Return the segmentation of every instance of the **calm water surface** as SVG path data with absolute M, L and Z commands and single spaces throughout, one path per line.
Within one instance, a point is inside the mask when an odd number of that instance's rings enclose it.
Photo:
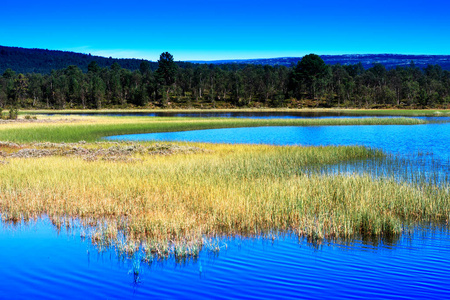
M 361 145 L 382 150 L 405 162 L 387 163 L 369 162 L 341 164 L 332 168 L 327 168 L 328 171 L 359 172 L 369 173 L 375 176 L 393 176 L 402 180 L 430 180 L 436 183 L 449 180 L 450 172 L 450 118 L 444 117 L 439 118 L 425 117 L 431 123 L 420 125 L 368 125 L 360 126 L 356 125 L 344 126 L 283 126 L 261 127 L 233 128 L 157 133 L 123 135 L 106 137 L 109 140 L 146 141 L 154 140 L 159 141 L 174 141 L 224 143 L 266 144 L 277 145 L 325 146 L 332 145 Z
M 152 140 L 163 141 L 178 141 L 224 143 L 239 143 L 285 145 L 362 145 L 385 150 L 387 152 L 406 156 L 411 155 L 432 155 L 438 159 L 444 164 L 448 164 L 450 145 L 450 122 L 419 125 L 380 125 L 348 126 L 311 126 L 299 127 L 295 126 L 232 128 L 159 133 L 136 134 L 106 137 L 111 140 L 121 140 L 144 141 Z
M 31 224 L 15 226 L 0 223 L 0 259 L 2 266 L 0 273 L 0 299 L 26 299 L 35 298 L 58 299 L 128 299 L 234 299 L 238 298 L 255 299 L 418 299 L 450 299 L 450 233 L 425 228 L 418 230 L 412 236 L 404 235 L 389 244 L 381 242 L 377 243 L 356 240 L 348 244 L 336 243 L 312 245 L 293 236 L 280 237 L 273 242 L 261 239 L 243 240 L 223 240 L 221 245 L 228 245 L 217 256 L 204 249 L 197 260 L 180 265 L 171 260 L 140 265 L 140 273 L 137 283 L 131 272 L 140 260 L 139 256 L 129 259 L 119 258 L 112 249 L 100 253 L 88 240 L 82 240 L 77 230 L 70 232 L 58 230 L 45 218 Z M 262 143 L 280 145 L 362 145 L 379 148 L 402 157 L 432 157 L 447 175 L 450 144 L 450 127 L 449 118 L 439 118 L 440 123 L 410 126 L 332 126 L 310 127 L 267 127 L 203 130 L 182 132 L 132 135 L 108 138 L 127 140 L 194 141 L 219 143 Z
M 119 113 L 99 113 L 67 114 L 56 114 L 59 115 L 72 115 L 95 116 L 103 115 L 106 116 L 132 116 L 155 117 L 188 117 L 211 118 L 217 117 L 224 118 L 270 118 L 268 119 L 277 118 L 312 118 L 335 117 L 347 116 L 348 117 L 365 117 L 361 116 L 348 115 L 340 113 L 324 112 L 241 112 L 237 111 L 235 112 L 185 112 L 181 113 L 173 112 L 155 112 L 147 113 L 149 112 Z
M 442 299 L 450 297 L 450 235 L 436 231 L 418 231 L 412 239 L 405 234 L 391 245 L 367 243 L 357 240 L 349 244 L 332 243 L 319 246 L 313 246 L 292 236 L 282 237 L 274 242 L 258 239 L 244 241 L 234 240 L 223 241 L 229 246 L 215 256 L 203 250 L 198 260 L 179 265 L 172 261 L 161 263 L 156 262 L 149 266 L 142 264 L 138 283 L 131 273 L 133 261 L 118 258 L 113 251 L 98 252 L 88 241 L 83 241 L 76 230 L 70 233 L 63 231 L 58 233 L 46 218 L 28 226 L 4 227 L 0 229 L 1 262 L 0 299 L 126 299 L 234 299 L 238 298 L 251 299 L 337 299 Z
M 77 113 L 69 114 L 71 113 L 45 114 L 46 115 L 70 115 L 93 116 L 131 116 L 154 117 L 184 117 L 215 118 L 219 117 L 222 118 L 247 118 L 266 119 L 285 118 L 289 119 L 296 118 L 332 118 L 341 117 L 350 118 L 377 117 L 381 118 L 392 117 L 401 117 L 401 115 L 390 115 L 392 116 L 384 115 L 365 115 L 347 114 L 342 112 L 336 113 L 338 112 L 253 112 L 245 111 L 241 112 L 237 111 L 235 112 L 185 112 L 181 113 L 173 112 L 153 112 L 115 113 L 83 113 L 81 114 Z M 421 117 L 415 117 L 418 118 L 443 119 L 445 118 L 450 119 L 450 117 L 441 116 L 441 117 L 434 115 L 435 116 Z

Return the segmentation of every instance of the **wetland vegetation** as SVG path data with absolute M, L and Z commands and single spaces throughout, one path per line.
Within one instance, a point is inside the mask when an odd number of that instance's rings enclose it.
M 410 118 L 365 118 L 355 119 L 351 118 L 303 119 L 249 119 L 227 118 L 210 118 L 206 119 L 194 118 L 160 117 L 151 118 L 141 117 L 113 117 L 103 116 L 99 117 L 91 116 L 52 116 L 48 117 L 38 117 L 37 120 L 21 118 L 17 121 L 7 122 L 0 127 L 0 141 L 27 142 L 77 142 L 82 140 L 90 142 L 97 141 L 103 137 L 111 135 L 138 133 L 180 131 L 203 129 L 266 126 L 315 126 L 338 125 L 410 125 L 425 124 L 427 121 Z
M 400 182 L 392 178 L 377 178 L 363 174 L 334 174 L 323 172 L 324 168 L 339 163 L 386 157 L 382 151 L 356 146 L 340 146 L 318 147 L 177 143 L 166 144 L 121 142 L 98 142 L 99 138 L 107 134 L 142 131 L 166 131 L 221 127 L 276 125 L 383 124 L 420 124 L 425 121 L 404 118 L 299 120 L 264 120 L 152 118 L 74 117 L 71 121 L 60 117 L 49 117 L 46 123 L 39 119 L 3 124 L 0 130 L 0 139 L 11 141 L 1 143 L 0 188 L 0 208 L 4 222 L 15 222 L 48 216 L 57 227 L 68 226 L 78 219 L 92 241 L 100 246 L 113 245 L 131 253 L 141 248 L 151 257 L 177 257 L 196 256 L 202 247 L 223 236 L 268 236 L 291 232 L 315 242 L 325 239 L 344 239 L 356 237 L 391 239 L 422 224 L 447 225 L 450 214 L 449 188 L 447 184 L 436 185 L 425 182 Z
M 4 44 L 48 49 L 0 48 L 0 299 L 16 299 L 450 299 L 450 57 L 449 46 L 448 1 L 436 1 L 441 5 L 415 5 L 409 1 L 239 1 L 170 1 L 144 1 L 117 4 L 101 1 L 2 1 L 1 40 Z M 366 54 L 373 53 L 416 53 L 420 55 Z M 317 51 L 334 55 L 309 54 L 304 51 Z

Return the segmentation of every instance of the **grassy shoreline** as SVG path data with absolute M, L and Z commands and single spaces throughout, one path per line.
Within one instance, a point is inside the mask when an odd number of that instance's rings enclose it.
M 119 117 L 97 116 L 48 116 L 39 117 L 37 121 L 23 122 L 13 122 L 0 124 L 0 141 L 25 142 L 77 142 L 83 140 L 90 142 L 97 141 L 106 136 L 126 134 L 146 133 L 180 131 L 208 129 L 246 127 L 277 126 L 316 126 L 359 125 L 418 125 L 427 123 L 422 120 L 410 118 L 360 118 L 356 119 L 348 118 L 304 119 L 254 119 L 232 118 L 193 118 L 171 117 Z
M 412 227 L 425 223 L 447 224 L 450 217 L 449 186 L 403 183 L 387 178 L 375 179 L 368 175 L 329 175 L 314 171 L 334 164 L 384 157 L 383 153 L 377 150 L 354 146 L 306 147 L 288 146 L 175 143 L 163 145 L 152 142 L 97 142 L 104 135 L 132 133 L 251 126 L 304 126 L 370 124 L 423 124 L 423 120 L 403 118 L 325 119 L 258 119 L 109 117 L 53 116 L 44 119 L 11 121 L 0 124 L 0 140 L 11 142 L 0 142 L 0 212 L 3 222 L 17 222 L 48 216 L 57 228 L 79 222 L 93 243 L 102 246 L 112 246 L 127 254 L 142 248 L 148 257 L 181 257 L 196 256 L 209 241 L 225 236 L 255 236 L 291 232 L 314 241 L 325 239 L 363 237 L 391 239 Z
M 329 238 L 348 238 L 363 236 L 389 239 L 400 234 L 410 226 L 416 226 L 424 222 L 445 223 L 450 217 L 450 200 L 448 187 L 423 186 L 401 183 L 388 179 L 375 179 L 365 175 L 329 175 L 307 172 L 310 168 L 348 161 L 382 157 L 382 152 L 361 147 L 288 147 L 261 145 L 185 144 L 181 147 L 195 146 L 196 150 L 154 153 L 156 143 L 121 143 L 106 142 L 87 144 L 31 144 L 19 145 L 3 144 L 1 148 L 8 163 L 0 165 L 0 211 L 4 222 L 17 222 L 47 215 L 57 227 L 67 225 L 70 219 L 79 220 L 94 243 L 101 245 L 115 245 L 131 252 L 142 246 L 148 255 L 167 256 L 195 256 L 207 240 L 223 236 L 255 236 L 273 233 L 291 232 L 314 241 Z M 95 153 L 123 153 L 136 160 L 85 159 L 75 153 L 83 153 L 82 148 Z M 47 150 L 53 154 L 43 157 L 16 156 L 12 154 L 24 149 Z M 164 149 L 179 149 L 177 144 L 171 144 Z M 118 238 L 125 234 L 125 243 Z
M 272 112 L 277 113 L 330 113 L 356 115 L 407 116 L 450 116 L 450 109 L 349 109 L 329 108 L 303 109 L 281 108 L 246 108 L 224 109 L 144 109 L 127 109 L 102 109 L 98 110 L 94 109 L 75 109 L 53 110 L 21 110 L 18 114 L 80 114 L 87 113 L 92 114 L 115 113 L 193 113 L 236 112 L 263 112 L 268 113 Z

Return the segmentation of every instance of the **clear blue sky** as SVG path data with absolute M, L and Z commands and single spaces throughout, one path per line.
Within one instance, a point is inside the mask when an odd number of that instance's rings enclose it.
M 289 0 L 266 1 L 224 0 L 173 0 L 148 1 L 128 0 L 123 1 L 85 0 L 74 1 L 66 0 L 22 0 L 1 0 L 0 13 L 0 45 L 74 51 L 104 56 L 157 59 L 162 51 L 170 51 L 176 60 L 203 60 L 241 58 L 261 58 L 291 56 L 301 56 L 308 53 L 327 54 L 384 53 L 423 54 L 450 54 L 450 1 L 446 0 Z

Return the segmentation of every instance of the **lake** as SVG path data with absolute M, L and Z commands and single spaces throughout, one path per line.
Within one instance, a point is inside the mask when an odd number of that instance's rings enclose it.
M 375 117 L 373 118 L 402 117 L 402 115 L 381 115 L 351 114 L 343 112 L 326 112 L 322 111 L 318 112 L 290 112 L 286 111 L 272 112 L 257 111 L 253 112 L 251 111 L 213 112 L 209 111 L 201 112 L 203 111 L 189 112 L 174 112 L 164 111 L 162 112 L 129 112 L 119 113 L 115 112 L 107 113 L 101 112 L 97 113 L 93 112 L 79 113 L 61 113 L 51 114 L 46 113 L 43 115 L 69 115 L 92 116 L 130 116 L 153 117 L 171 117 L 216 118 L 245 118 L 268 119 L 277 119 L 314 118 L 334 118 L 339 117 L 352 118 Z M 439 120 L 450 119 L 448 116 L 441 116 L 434 115 L 428 116 L 415 117 L 418 118 L 425 118 L 431 120 Z
M 171 259 L 164 261 L 155 261 L 148 265 L 140 261 L 139 253 L 129 259 L 121 257 L 112 248 L 101 251 L 82 238 L 79 228 L 58 230 L 45 218 L 25 224 L 4 224 L 0 229 L 0 256 L 2 263 L 0 286 L 0 298 L 17 299 L 44 298 L 65 299 L 143 299 L 153 298 L 162 299 L 229 299 L 234 298 L 257 299 L 321 299 L 388 299 L 441 299 L 450 297 L 450 235 L 448 230 L 424 227 L 390 242 L 354 240 L 346 242 L 331 241 L 320 245 L 313 244 L 289 234 L 273 239 L 225 239 L 218 241 L 223 249 L 218 253 L 204 249 L 197 260 L 178 263 Z M 410 161 L 413 168 L 405 172 L 437 172 L 446 177 L 449 173 L 450 125 L 449 118 L 438 118 L 443 122 L 410 126 L 348 126 L 270 127 L 221 129 L 132 135 L 107 138 L 125 140 L 191 141 L 218 143 L 248 143 L 282 145 L 362 145 L 381 149 L 397 157 Z M 139 269 L 139 277 L 132 275 L 135 269 Z
M 0 299 L 34 299 L 38 298 L 53 299 L 149 299 L 228 299 L 232 298 L 255 299 L 316 299 L 320 298 L 335 299 L 414 299 L 421 298 L 445 299 L 450 295 L 450 235 L 446 232 L 431 230 L 418 231 L 412 236 L 404 235 L 392 244 L 375 243 L 357 240 L 347 243 L 332 243 L 321 245 L 312 245 L 301 239 L 291 236 L 281 237 L 273 241 L 260 239 L 222 241 L 228 245 L 217 255 L 202 250 L 197 261 L 190 261 L 184 264 L 177 264 L 173 261 L 155 262 L 149 266 L 141 262 L 139 279 L 135 280 L 132 273 L 134 261 L 121 258 L 113 251 L 98 252 L 89 242 L 81 239 L 78 231 L 57 231 L 46 218 L 25 226 L 6 227 L 0 228 L 1 264 Z
M 388 153 L 403 161 L 396 161 L 398 168 L 392 169 L 393 164 L 379 164 L 373 165 L 360 163 L 355 166 L 345 164 L 336 166 L 349 172 L 356 171 L 381 175 L 390 175 L 394 176 L 401 175 L 401 178 L 406 179 L 419 175 L 423 177 L 438 176 L 441 181 L 450 175 L 450 122 L 441 122 L 422 125 L 384 125 L 346 126 L 307 126 L 303 127 L 295 126 L 254 127 L 221 129 L 199 130 L 189 131 L 124 135 L 107 137 L 108 140 L 137 141 L 172 141 L 222 143 L 267 144 L 276 145 L 326 146 L 331 145 L 360 145 L 383 150 Z
M 147 141 L 153 140 L 160 141 L 178 141 L 220 143 L 270 144 L 275 145 L 300 145 L 307 146 L 330 145 L 363 145 L 369 147 L 382 149 L 388 152 L 406 155 L 416 154 L 420 152 L 430 153 L 442 159 L 447 159 L 450 147 L 450 123 L 433 123 L 422 125 L 402 125 L 328 126 L 287 126 L 232 128 L 188 131 L 124 135 L 107 137 L 108 140 Z

